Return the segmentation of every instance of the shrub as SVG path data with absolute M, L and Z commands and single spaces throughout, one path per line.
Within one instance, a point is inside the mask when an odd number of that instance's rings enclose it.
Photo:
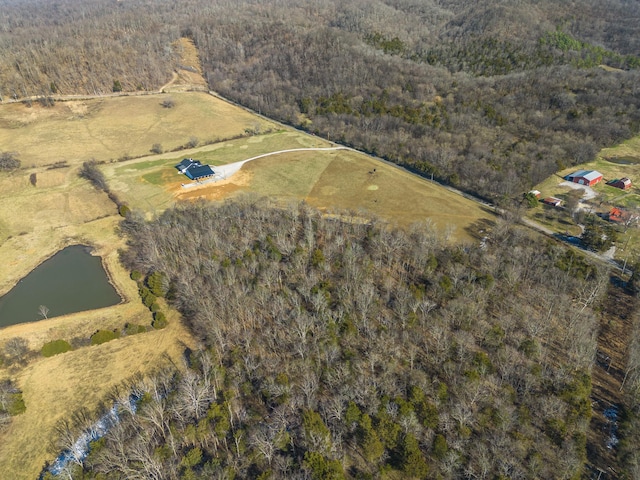
M 147 279 L 147 285 L 153 295 L 157 297 L 162 297 L 166 294 L 168 283 L 167 277 L 164 273 L 159 271 L 154 271 Z
M 20 161 L 17 157 L 17 153 L 13 152 L 0 152 L 0 171 L 9 171 L 18 169 L 21 165 Z
M 159 311 L 159 312 L 154 313 L 154 318 L 152 324 L 153 328 L 156 329 L 161 329 L 166 327 L 168 323 L 168 322 L 164 313 Z
M 142 286 L 139 290 L 139 293 L 143 303 L 147 308 L 151 308 L 151 306 L 155 303 L 157 298 L 146 286 Z
M 154 143 L 156 144 L 153 144 L 150 150 L 151 153 L 156 154 L 160 154 L 164 152 L 162 145 L 158 143 Z
M 146 328 L 145 326 L 132 323 L 127 323 L 125 324 L 125 328 L 124 330 L 126 335 L 133 335 L 146 332 Z
M 118 209 L 120 216 L 126 218 L 131 211 L 130 207 L 127 206 L 127 205 L 121 204 Z
M 10 401 L 6 409 L 7 413 L 12 416 L 18 415 L 26 411 L 26 406 L 21 392 L 17 392 L 10 395 Z
M 92 160 L 84 162 L 79 172 L 79 176 L 87 180 L 100 190 L 107 192 L 108 188 L 105 176 L 99 168 L 96 160 Z
M 119 337 L 119 334 L 116 332 L 108 330 L 99 330 L 91 336 L 91 345 L 99 345 L 110 341 Z
M 130 275 L 131 279 L 135 281 L 140 281 L 138 280 L 142 279 L 142 273 L 136 270 L 133 270 Z
M 172 108 L 175 106 L 175 102 L 172 98 L 168 98 L 162 101 L 161 104 L 161 106 L 168 109 Z
M 49 357 L 72 350 L 71 345 L 67 341 L 60 339 L 45 343 L 41 350 L 41 354 L 45 357 Z

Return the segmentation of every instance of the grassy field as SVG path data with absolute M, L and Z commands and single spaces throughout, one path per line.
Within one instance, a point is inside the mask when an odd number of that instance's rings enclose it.
M 273 124 L 205 93 L 183 93 L 114 97 L 56 102 L 53 107 L 45 108 L 36 102 L 30 107 L 20 103 L 4 105 L 0 109 L 0 143 L 2 150 L 17 152 L 24 165 L 37 167 L 63 161 L 73 164 L 94 158 L 99 161 L 117 160 L 126 156 L 135 157 L 147 155 L 154 144 L 158 143 L 166 150 L 171 150 L 187 144 L 192 138 L 201 143 L 213 142 L 242 134 L 247 130 L 266 131 L 275 128 Z M 165 108 L 160 104 L 168 98 L 174 99 L 174 108 Z
M 38 352 L 44 343 L 57 339 L 87 338 L 98 329 L 122 328 L 126 322 L 150 325 L 150 313 L 139 301 L 136 285 L 118 262 L 118 249 L 124 247 L 124 240 L 117 235 L 118 217 L 115 204 L 77 175 L 82 161 L 96 157 L 112 191 L 133 208 L 154 215 L 177 202 L 200 198 L 220 200 L 242 194 L 269 195 L 282 202 L 305 201 L 330 213 L 338 209 L 349 209 L 358 215 L 375 214 L 391 224 L 405 226 L 417 221 L 431 220 L 440 231 L 458 241 L 475 241 L 475 226 L 491 224 L 493 215 L 469 200 L 400 169 L 352 151 L 308 151 L 278 154 L 250 162 L 230 178 L 195 188 L 181 188 L 186 179 L 173 168 L 183 158 L 191 156 L 215 167 L 286 149 L 328 147 L 332 144 L 319 138 L 273 124 L 206 94 L 172 92 L 176 105 L 172 110 L 161 107 L 162 95 L 76 100 L 58 103 L 52 108 L 14 104 L 0 106 L 0 144 L 4 151 L 18 151 L 24 167 L 13 173 L 0 173 L 0 294 L 5 293 L 23 276 L 66 245 L 80 243 L 93 246 L 96 254 L 100 256 L 124 302 L 117 306 L 0 329 L 0 350 L 10 338 L 25 338 L 33 352 Z M 53 460 L 54 454 L 46 448 L 58 418 L 69 418 L 82 407 L 95 411 L 113 388 L 133 376 L 148 374 L 167 360 L 179 364 L 184 347 L 195 342 L 181 325 L 177 312 L 169 312 L 170 326 L 166 329 L 123 338 L 95 347 L 85 347 L 47 359 L 35 354 L 25 367 L 0 367 L 0 378 L 12 378 L 22 390 L 27 408 L 0 437 L 0 472 L 11 472 L 11 478 L 34 478 L 46 460 Z M 166 150 L 184 144 L 193 136 L 213 143 L 175 152 L 147 156 L 153 143 L 161 143 Z M 118 162 L 124 155 L 145 157 Z M 57 161 L 68 162 L 61 168 L 49 168 Z
M 468 241 L 475 238 L 474 226 L 479 220 L 492 218 L 492 214 L 474 202 L 396 167 L 350 150 L 289 152 L 258 159 L 245 164 L 239 172 L 227 179 L 193 188 L 182 188 L 182 183 L 189 180 L 178 174 L 174 167 L 182 158 L 191 156 L 214 167 L 247 159 L 266 153 L 295 148 L 330 147 L 329 143 L 316 137 L 293 131 L 279 131 L 269 134 L 242 138 L 183 152 L 179 157 L 166 154 L 151 158 L 106 165 L 102 167 L 111 187 L 132 207 L 155 213 L 180 201 L 201 198 L 219 200 L 246 193 L 268 196 L 284 202 L 304 201 L 325 211 L 340 209 L 371 213 L 392 224 L 403 226 L 429 219 L 441 231 L 460 241 Z

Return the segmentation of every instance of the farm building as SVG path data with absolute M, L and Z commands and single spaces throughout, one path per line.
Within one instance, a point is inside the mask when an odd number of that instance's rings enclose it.
M 596 184 L 602 180 L 603 176 L 602 174 L 594 170 L 579 170 L 567 176 L 566 175 L 565 180 L 587 186 L 592 186 Z
M 630 179 L 625 177 L 622 178 L 613 180 L 607 182 L 607 185 L 624 190 L 628 190 L 632 188 L 632 183 Z
M 612 222 L 626 225 L 633 221 L 637 220 L 637 216 L 627 211 L 616 207 L 612 207 L 608 215 L 608 220 Z
M 528 192 L 528 193 L 534 196 L 536 197 L 534 198 L 539 198 L 541 196 L 541 192 L 537 190 L 532 190 Z
M 542 200 L 541 200 L 544 204 L 556 207 L 560 207 L 562 203 L 562 200 L 558 198 L 554 197 L 547 197 Z
M 189 179 L 193 180 L 197 180 L 208 177 L 213 176 L 215 173 L 212 168 L 208 165 L 202 165 L 199 161 L 191 159 L 184 159 L 174 167 L 179 171 L 179 173 L 186 175 Z

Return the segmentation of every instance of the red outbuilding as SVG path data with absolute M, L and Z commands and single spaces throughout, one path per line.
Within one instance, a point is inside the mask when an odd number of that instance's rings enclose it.
M 587 186 L 592 186 L 598 183 L 603 179 L 603 175 L 596 171 L 583 170 L 579 170 L 567 176 L 566 175 L 565 179 L 572 182 Z
M 611 181 L 607 183 L 607 185 L 625 190 L 628 190 L 632 188 L 632 183 L 630 179 L 625 177 L 624 178 L 616 179 Z

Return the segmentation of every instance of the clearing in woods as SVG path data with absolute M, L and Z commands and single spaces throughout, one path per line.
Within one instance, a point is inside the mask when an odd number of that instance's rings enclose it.
M 277 153 L 281 150 L 304 148 L 329 148 L 332 144 L 316 137 L 291 130 L 282 130 L 274 133 L 237 139 L 203 147 L 194 152 L 185 152 L 180 156 L 165 155 L 118 164 L 105 165 L 103 169 L 110 185 L 131 206 L 156 213 L 178 201 L 200 198 L 212 200 L 220 200 L 245 193 L 267 196 L 283 202 L 304 201 L 327 212 L 334 210 L 349 210 L 358 212 L 362 217 L 372 213 L 388 223 L 405 227 L 413 223 L 430 220 L 439 231 L 458 241 L 472 241 L 475 237 L 474 225 L 482 219 L 490 221 L 494 215 L 479 204 L 397 167 L 348 149 L 319 151 L 313 150 Z M 244 160 L 263 154 L 275 153 L 244 164 L 238 172 L 229 177 L 190 188 L 183 188 L 182 183 L 192 183 L 173 168 L 182 158 L 191 156 L 214 167 Z

